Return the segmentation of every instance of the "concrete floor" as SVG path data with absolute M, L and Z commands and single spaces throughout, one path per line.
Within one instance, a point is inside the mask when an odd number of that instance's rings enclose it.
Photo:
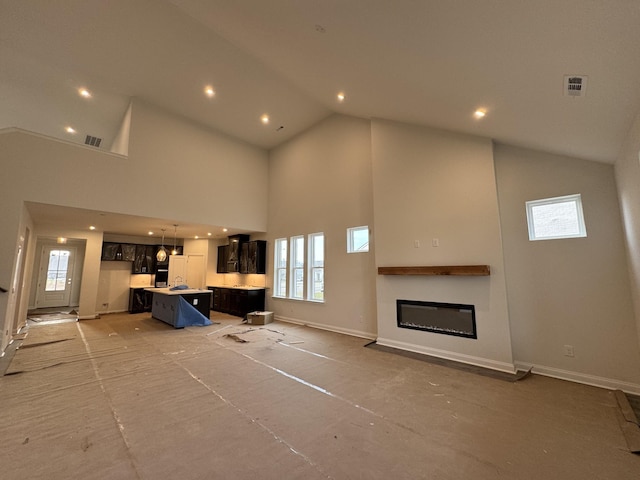
M 83 322 L 30 326 L 28 335 L 0 382 L 0 477 L 4 479 L 353 479 L 640 479 L 640 456 L 629 453 L 617 419 L 618 406 L 610 391 L 533 375 L 514 384 L 363 347 L 368 340 L 277 322 L 261 327 L 241 325 L 236 317 L 211 316 L 221 324 L 176 330 L 146 314 L 121 314 Z M 231 333 L 248 341 L 243 344 L 223 335 Z

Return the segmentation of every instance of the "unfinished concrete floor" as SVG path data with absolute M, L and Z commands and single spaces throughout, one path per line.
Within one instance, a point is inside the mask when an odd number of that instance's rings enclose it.
M 241 325 L 236 317 L 214 316 L 221 324 L 176 330 L 146 314 L 121 314 L 84 322 L 31 326 L 24 344 L 17 352 L 5 377 L 0 377 L 0 477 L 4 479 L 392 479 L 640 479 L 640 456 L 628 452 L 617 418 L 617 406 L 613 392 L 534 375 L 514 384 L 363 347 L 367 340 L 289 324 L 273 323 L 262 327 Z M 223 335 L 232 333 L 248 342 L 243 344 Z

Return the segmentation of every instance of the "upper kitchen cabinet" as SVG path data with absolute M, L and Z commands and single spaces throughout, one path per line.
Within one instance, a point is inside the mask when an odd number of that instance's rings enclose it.
M 156 261 L 156 255 L 157 247 L 154 245 L 136 245 L 136 253 L 132 268 L 132 274 L 148 274 L 155 273 Z
M 240 272 L 240 258 L 242 250 L 242 245 L 249 241 L 249 235 L 240 234 L 238 235 L 234 235 L 229 237 L 228 253 L 227 260 L 227 273 Z
M 266 241 L 262 240 L 248 241 L 242 245 L 242 250 L 240 262 L 240 273 L 253 274 L 266 274 Z
M 227 261 L 228 257 L 229 245 L 219 245 L 218 248 L 217 264 L 216 273 L 228 273 L 227 268 Z
M 136 244 L 128 244 L 108 242 L 103 242 L 102 255 L 101 261 L 127 261 L 134 262 L 136 258 Z

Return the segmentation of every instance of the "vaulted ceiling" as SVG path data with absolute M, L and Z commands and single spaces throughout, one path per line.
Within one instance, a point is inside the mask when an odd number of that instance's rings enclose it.
M 100 148 L 109 149 L 132 96 L 265 149 L 273 148 L 335 112 L 366 118 L 383 118 L 488 137 L 506 143 L 613 164 L 634 117 L 640 112 L 640 3 L 636 0 L 393 0 L 0 0 L 0 128 L 15 126 L 83 144 L 86 134 L 104 139 Z M 584 91 L 579 97 L 565 94 L 566 76 L 582 76 Z M 88 100 L 77 94 L 82 86 L 93 94 Z M 483 108 L 486 116 L 478 120 L 472 113 Z M 210 99 L 203 91 L 208 85 L 216 91 Z M 64 132 L 65 126 L 74 126 L 76 134 Z M 265 113 L 271 118 L 267 125 L 260 121 Z
M 0 0 L 0 127 L 17 126 L 64 138 L 64 126 L 73 124 L 82 138 L 87 134 L 103 138 L 108 148 L 131 97 L 136 97 L 261 147 L 272 148 L 335 111 L 366 118 L 378 117 L 491 137 L 498 141 L 612 163 L 635 115 L 640 111 L 640 2 L 633 0 L 479 0 L 376 0 L 358 1 L 332 0 Z M 587 76 L 586 95 L 578 97 L 565 96 L 563 89 L 564 75 Z M 94 94 L 89 102 L 77 95 L 77 88 L 86 87 Z M 206 84 L 214 87 L 216 95 L 210 99 L 202 93 Z M 478 107 L 488 113 L 480 122 L 471 115 Z M 265 112 L 270 116 L 269 126 L 259 122 Z M 347 96 L 342 104 L 335 97 L 340 91 Z

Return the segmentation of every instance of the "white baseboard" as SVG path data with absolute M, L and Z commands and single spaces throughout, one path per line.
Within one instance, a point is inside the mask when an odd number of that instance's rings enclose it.
M 274 315 L 274 320 L 301 325 L 324 330 L 372 340 L 376 338 L 375 334 L 368 332 L 366 332 L 329 325 L 310 322 L 282 316 Z
M 445 359 L 495 370 L 512 374 L 516 373 L 515 365 L 505 362 L 453 352 L 436 349 L 419 345 L 412 344 L 379 337 L 376 341 L 377 344 L 390 347 Z
M 532 373 L 559 379 L 612 390 L 621 390 L 627 393 L 636 395 L 640 395 L 640 384 L 636 384 L 619 380 L 602 377 L 550 367 L 522 362 L 515 362 L 519 369 L 526 370 L 532 367 Z

